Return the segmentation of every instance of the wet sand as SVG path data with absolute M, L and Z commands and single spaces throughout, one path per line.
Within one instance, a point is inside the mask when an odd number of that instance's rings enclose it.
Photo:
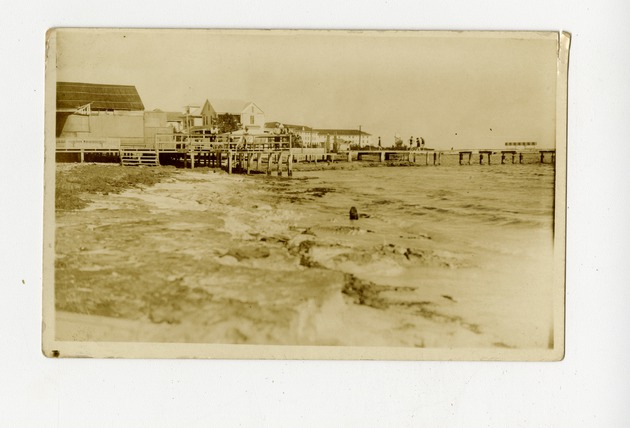
M 307 225 L 306 215 L 291 199 L 315 201 L 331 189 L 309 188 L 291 189 L 296 180 L 232 175 L 203 169 L 178 172 L 154 186 L 106 195 L 91 195 L 92 203 L 83 210 L 57 212 L 56 275 L 57 339 L 67 340 L 139 341 L 308 345 L 355 345 L 433 347 L 468 347 L 509 346 L 502 337 L 484 330 L 465 307 L 466 295 L 439 287 L 410 287 L 388 280 L 405 269 L 442 268 L 458 261 L 431 249 L 430 238 L 421 233 L 413 237 L 414 249 L 390 244 L 360 248 L 371 239 L 369 219 L 357 224 L 345 219 L 329 224 Z M 367 164 L 357 163 L 344 166 L 359 169 Z

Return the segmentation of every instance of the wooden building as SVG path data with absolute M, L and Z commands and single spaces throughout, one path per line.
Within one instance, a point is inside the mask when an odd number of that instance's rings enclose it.
M 57 109 L 56 120 L 56 138 L 93 139 L 113 138 L 144 141 L 144 105 L 135 87 L 127 85 L 117 85 L 65 82 L 57 82 L 56 105 Z
M 168 125 L 168 113 L 157 109 L 152 111 L 144 112 L 144 105 L 135 86 L 68 82 L 57 82 L 56 103 L 57 110 L 56 117 L 56 138 L 62 143 L 71 140 L 81 140 L 85 142 L 107 140 L 113 144 L 152 144 L 156 134 L 173 133 L 173 128 Z

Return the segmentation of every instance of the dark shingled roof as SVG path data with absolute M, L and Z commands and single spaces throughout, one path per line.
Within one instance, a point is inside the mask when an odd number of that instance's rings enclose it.
M 144 106 L 135 86 L 127 85 L 119 85 L 99 84 L 68 82 L 57 82 L 57 110 L 67 110 L 76 109 L 89 103 L 91 110 L 123 110 L 144 111 Z

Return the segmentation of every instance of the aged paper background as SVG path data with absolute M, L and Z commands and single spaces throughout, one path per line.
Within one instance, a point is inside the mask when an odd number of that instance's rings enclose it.
M 53 356 L 160 358 L 168 357 L 209 358 L 360 359 L 490 360 L 495 361 L 515 360 L 550 361 L 561 359 L 564 351 L 564 212 L 566 145 L 566 81 L 568 50 L 570 42 L 569 34 L 548 33 L 486 32 L 398 33 L 386 33 L 385 38 L 409 38 L 417 43 L 408 46 L 416 47 L 425 40 L 440 45 L 445 49 L 460 51 L 457 46 L 481 39 L 482 46 L 498 41 L 516 47 L 525 43 L 534 44 L 544 41 L 559 45 L 556 64 L 557 71 L 552 68 L 544 71 L 545 80 L 556 86 L 555 97 L 544 96 L 537 108 L 542 112 L 540 121 L 555 122 L 555 127 L 550 125 L 551 137 L 556 149 L 555 214 L 553 256 L 553 283 L 545 284 L 552 288 L 553 324 L 550 328 L 554 346 L 550 349 L 543 347 L 477 347 L 464 345 L 448 347 L 444 345 L 422 348 L 383 346 L 373 342 L 360 346 L 307 346 L 271 345 L 275 342 L 253 345 L 222 345 L 214 343 L 190 343 L 120 342 L 97 340 L 62 341 L 55 336 L 56 328 L 53 268 L 54 252 L 46 251 L 44 261 L 44 348 L 46 355 Z M 55 116 L 54 93 L 57 74 L 62 75 L 65 56 L 70 56 L 74 52 L 63 50 L 63 45 L 57 44 L 65 34 L 76 34 L 88 39 L 118 33 L 111 30 L 87 29 L 60 30 L 49 32 L 48 45 L 50 65 L 47 69 L 46 151 L 47 155 L 45 182 L 54 182 L 53 161 Z M 46 187 L 51 192 L 46 194 L 45 203 L 46 218 L 44 232 L 44 247 L 51 248 L 54 242 L 53 187 Z M 344 35 L 327 32 L 298 33 L 287 31 L 273 34 L 257 33 L 261 37 L 287 38 L 306 36 L 319 40 Z M 137 37 L 151 36 L 182 41 L 182 33 L 167 33 L 151 30 L 141 30 Z M 415 49 L 404 46 L 397 54 L 402 60 L 414 54 Z M 441 124 L 436 127 L 446 127 L 450 121 L 448 115 L 440 114 Z M 203 38 L 203 33 L 192 31 L 186 38 Z M 494 73 L 484 64 L 479 72 L 484 75 Z M 297 80 L 302 72 L 299 67 L 290 75 Z M 102 78 L 106 79 L 110 72 L 103 63 Z M 208 37 L 224 37 L 228 35 L 218 31 Z M 513 61 L 523 61 L 519 50 Z M 229 33 L 235 38 L 243 35 L 237 31 Z M 169 273 L 177 273 L 177 266 L 173 266 Z M 239 55 L 248 55 L 247 50 L 239 51 Z M 541 266 L 529 266 L 528 270 L 535 270 Z M 161 91 L 162 97 L 168 96 L 168 91 Z M 508 276 L 501 281 L 514 282 Z M 438 82 L 442 81 L 440 74 L 434 78 Z M 537 129 L 542 126 L 536 122 L 532 126 Z M 475 286 L 473 279 L 466 286 Z M 399 90 L 397 84 L 389 90 Z M 382 41 L 377 33 L 375 41 Z M 343 52 L 351 57 L 354 52 Z M 325 59 L 328 55 L 324 54 L 318 60 Z M 465 270 L 459 275 L 468 275 Z M 482 119 L 473 118 L 476 123 Z M 529 74 L 539 71 L 532 69 Z
M 3 104 L 3 114 L 10 124 L 7 137 L 25 142 L 23 146 L 10 146 L 2 161 L 2 200 L 13 202 L 10 211 L 3 211 L 2 269 L 3 357 L 1 394 L 3 419 L 8 425 L 106 426 L 132 424 L 136 426 L 207 426 L 211 421 L 226 426 L 266 424 L 280 426 L 333 424 L 355 426 L 431 424 L 441 426 L 561 426 L 626 425 L 630 419 L 625 403 L 630 383 L 623 363 L 630 349 L 625 328 L 628 323 L 627 265 L 622 258 L 629 246 L 619 238 L 627 235 L 628 204 L 621 185 L 629 180 L 619 153 L 628 130 L 622 116 L 628 109 L 626 74 L 628 59 L 627 5 L 614 1 L 581 3 L 560 1 L 498 6 L 492 3 L 447 2 L 432 7 L 406 2 L 396 5 L 378 4 L 357 8 L 335 4 L 307 5 L 303 11 L 290 13 L 251 4 L 209 11 L 200 6 L 166 15 L 169 5 L 163 4 L 160 10 L 114 2 L 103 10 L 93 10 L 93 5 L 69 3 L 9 6 L 1 19 L 5 35 L 0 44 L 11 60 L 3 62 L 3 84 L 12 102 Z M 40 353 L 41 210 L 43 146 L 43 36 L 49 26 L 76 25 L 241 26 L 368 28 L 564 29 L 573 33 L 569 103 L 569 135 L 577 137 L 569 152 L 569 206 L 568 227 L 567 356 L 563 362 L 550 364 L 481 363 L 160 361 L 46 360 Z M 608 157 L 592 152 L 599 146 L 606 148 Z M 607 219 L 595 228 L 592 219 Z

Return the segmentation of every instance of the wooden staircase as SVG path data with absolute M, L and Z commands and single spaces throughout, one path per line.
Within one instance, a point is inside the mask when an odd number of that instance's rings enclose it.
M 141 149 L 121 149 L 120 154 L 121 164 L 124 166 L 159 166 L 159 161 L 157 153 L 155 150 Z

